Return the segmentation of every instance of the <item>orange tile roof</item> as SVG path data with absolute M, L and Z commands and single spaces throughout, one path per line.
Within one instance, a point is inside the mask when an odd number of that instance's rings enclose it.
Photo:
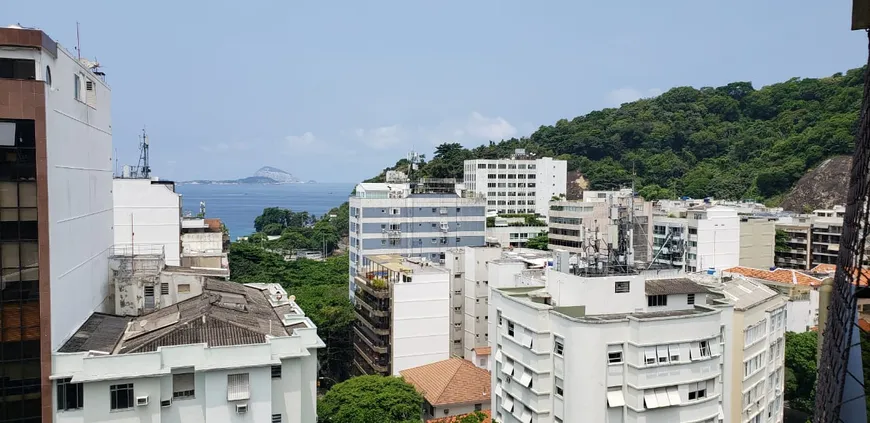
M 812 286 L 817 286 L 821 284 L 822 280 L 805 274 L 797 270 L 791 269 L 784 269 L 778 268 L 774 270 L 760 269 L 739 266 L 723 270 L 724 272 L 740 274 L 747 277 L 785 284 L 792 284 Z
M 870 332 L 870 322 L 864 319 L 858 319 L 858 325 L 863 332 Z
M 490 372 L 479 368 L 469 361 L 457 357 L 401 371 L 401 376 L 409 383 L 415 386 L 431 405 L 436 406 L 469 403 L 482 403 L 490 401 L 490 391 L 491 379 Z
M 481 356 L 490 355 L 491 353 L 491 347 L 487 346 L 488 347 L 477 347 L 472 350 L 478 355 Z
M 458 422 L 461 418 L 473 413 L 468 413 L 470 414 L 466 414 L 455 416 L 453 416 L 428 420 L 427 423 L 454 423 Z M 487 418 L 482 423 L 491 423 L 491 410 L 484 410 L 480 412 L 485 414 Z
M 835 274 L 837 266 L 833 264 L 820 264 L 809 270 L 810 273 L 819 274 L 826 274 L 832 276 Z M 862 285 L 867 285 L 870 280 L 870 269 L 861 269 L 861 279 Z

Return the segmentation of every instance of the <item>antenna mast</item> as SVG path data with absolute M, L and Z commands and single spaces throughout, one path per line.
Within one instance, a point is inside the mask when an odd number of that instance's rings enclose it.
M 79 22 L 76 22 L 76 36 L 77 40 L 76 48 L 79 62 L 81 59 L 80 38 L 80 33 L 79 29 L 80 25 Z
M 151 172 L 149 161 L 149 142 L 147 134 L 144 128 L 143 128 L 140 145 L 140 156 L 138 165 L 138 169 L 139 177 L 144 178 L 150 178 L 150 170 Z

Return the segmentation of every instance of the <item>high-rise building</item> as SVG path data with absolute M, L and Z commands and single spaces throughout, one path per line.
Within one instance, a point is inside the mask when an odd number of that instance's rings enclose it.
M 653 255 L 656 263 L 682 268 L 689 272 L 706 271 L 713 268 L 717 272 L 739 265 L 741 249 L 740 218 L 735 210 L 727 207 L 701 205 L 682 212 L 674 212 L 667 215 L 657 215 L 653 217 Z
M 512 288 L 493 288 L 490 304 L 490 329 L 494 358 L 492 376 L 493 391 L 492 416 L 500 422 L 547 423 L 576 422 L 697 422 L 714 423 L 727 421 L 722 409 L 729 393 L 723 386 L 724 377 L 732 366 L 727 350 L 726 334 L 730 332 L 730 307 L 707 306 L 708 288 L 685 278 L 649 279 L 633 271 L 599 273 L 594 268 L 580 273 L 557 257 L 556 266 L 543 272 L 523 275 L 524 282 Z
M 113 183 L 113 201 L 115 228 L 114 241 L 116 246 L 129 246 L 132 250 L 138 245 L 161 246 L 164 252 L 166 264 L 170 266 L 178 266 L 182 263 L 180 258 L 181 214 L 181 195 L 175 192 L 175 182 L 146 178 L 114 178 Z
M 422 180 L 418 183 L 359 183 L 349 201 L 349 284 L 351 299 L 355 292 L 354 279 L 365 255 L 398 254 L 405 256 L 424 257 L 435 263 L 441 263 L 448 249 L 467 246 L 482 246 L 485 242 L 485 202 L 480 198 L 464 197 L 456 192 L 455 182 L 451 180 Z
M 0 382 L 0 422 L 34 423 L 52 420 L 52 384 L 50 380 L 52 351 L 71 335 L 108 296 L 108 257 L 113 241 L 111 92 L 96 64 L 72 55 L 42 31 L 14 26 L 0 29 L 0 267 L 0 361 L 4 370 Z
M 464 183 L 466 189 L 478 195 L 486 197 L 487 214 L 538 214 L 544 216 L 548 216 L 548 202 L 554 197 L 565 197 L 567 186 L 567 162 L 546 157 L 539 158 L 526 154 L 524 150 L 517 150 L 515 155 L 508 159 L 486 159 L 466 160 L 464 164 Z

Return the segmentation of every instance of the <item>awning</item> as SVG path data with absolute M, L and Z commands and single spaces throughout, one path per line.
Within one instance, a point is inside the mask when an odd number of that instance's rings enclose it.
M 666 407 L 671 405 L 667 391 L 665 388 L 656 388 L 655 392 L 657 403 L 659 407 Z
M 505 362 L 502 368 L 502 372 L 512 377 L 514 369 L 514 366 L 512 362 Z
M 719 405 L 718 412 L 718 418 L 720 421 L 724 420 L 724 413 L 723 409 L 721 405 Z
M 607 392 L 607 399 L 609 407 L 621 407 L 625 405 L 624 395 L 622 389 L 618 390 L 612 390 Z
M 647 348 L 645 351 L 645 363 L 649 363 L 650 359 L 654 364 L 656 361 L 656 352 L 655 348 Z
M 509 412 L 512 412 L 513 408 L 514 405 L 513 400 L 508 394 L 507 396 L 505 396 L 502 402 L 502 407 Z
M 670 406 L 674 406 L 681 404 L 681 399 L 677 387 L 668 387 L 666 390 Z
M 520 416 L 520 420 L 524 423 L 530 423 L 532 417 L 531 413 L 528 408 L 524 407 L 522 412 Z
M 501 396 L 502 392 L 502 387 L 500 383 L 499 382 L 496 386 L 495 391 L 496 396 Z
M 520 381 L 519 381 L 523 386 L 528 387 L 530 386 L 532 379 L 532 374 L 526 369 L 521 376 Z
M 644 391 L 644 400 L 646 409 L 654 409 L 659 407 L 654 390 L 650 389 Z
M 690 353 L 690 358 L 693 360 L 699 360 L 701 359 L 700 344 L 698 343 L 693 343 L 691 344 Z
M 500 363 L 502 362 L 502 353 L 501 349 L 498 349 L 495 355 L 495 361 L 496 361 Z

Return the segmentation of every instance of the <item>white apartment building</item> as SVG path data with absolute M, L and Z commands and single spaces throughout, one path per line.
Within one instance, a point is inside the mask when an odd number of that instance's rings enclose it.
M 417 184 L 363 183 L 357 185 L 354 194 L 349 200 L 349 258 L 350 264 L 349 287 L 351 299 L 355 290 L 354 279 L 365 255 L 398 254 L 405 256 L 425 257 L 438 264 L 448 249 L 469 246 L 481 246 L 485 244 L 485 201 L 480 198 L 464 198 L 457 194 L 453 183 L 430 184 L 423 181 Z
M 665 264 L 684 269 L 688 272 L 708 271 L 712 269 L 716 274 L 724 269 L 739 265 L 741 249 L 740 219 L 735 210 L 719 206 L 700 206 L 681 213 L 675 212 L 667 216 L 657 215 L 653 217 L 653 249 L 652 254 L 656 263 Z
M 4 358 L 3 385 L 14 388 L 16 394 L 0 394 L 0 410 L 13 410 L 20 422 L 50 421 L 51 388 L 48 378 L 52 351 L 71 335 L 108 296 L 108 253 L 113 243 L 111 91 L 100 72 L 88 61 L 78 59 L 42 31 L 14 25 L 0 29 L 0 188 L 0 223 L 3 236 L 0 242 L 0 266 L 2 270 L 0 312 L 4 336 L 0 341 L 0 350 L 18 352 Z
M 145 244 L 162 246 L 167 266 L 177 266 L 181 265 L 181 244 L 180 246 L 182 204 L 181 195 L 176 192 L 174 182 L 156 179 L 136 178 L 114 178 L 113 183 L 114 237 L 114 245 L 126 245 Z
M 464 164 L 464 181 L 466 189 L 478 195 L 486 197 L 486 208 L 488 213 L 511 214 L 536 213 L 543 216 L 548 216 L 548 203 L 553 197 L 566 195 L 567 183 L 567 162 L 563 160 L 556 160 L 548 157 L 536 158 L 525 154 L 525 150 L 517 150 L 515 155 L 508 159 L 486 159 L 466 160 Z
M 726 334 L 731 333 L 731 308 L 727 306 L 713 307 L 706 305 L 707 288 L 685 278 L 650 280 L 635 274 L 580 277 L 558 270 L 561 263 L 539 275 L 523 275 L 520 286 L 513 288 L 493 288 L 490 306 L 490 324 L 494 358 L 492 375 L 493 393 L 493 418 L 504 423 L 599 422 L 734 422 L 726 412 L 730 394 L 723 386 L 724 375 L 730 375 L 732 364 L 726 354 Z
M 731 327 L 736 330 L 724 354 L 734 356 L 731 373 L 723 375 L 725 387 L 730 391 L 729 415 L 734 422 L 748 423 L 783 422 L 785 376 L 784 372 L 785 332 L 787 328 L 786 313 L 786 298 L 763 284 L 739 276 L 716 286 L 715 291 L 724 297 L 720 300 L 733 306 L 733 319 Z
M 354 334 L 354 370 L 356 374 L 377 374 L 398 376 L 402 370 L 448 359 L 451 353 L 450 305 L 451 299 L 450 285 L 452 276 L 446 268 L 422 258 L 408 258 L 394 254 L 365 256 L 361 267 L 355 278 L 356 294 L 355 299 L 356 323 Z
M 511 247 L 518 248 L 523 247 L 530 238 L 534 238 L 549 231 L 543 219 L 533 225 L 528 225 L 524 217 L 488 217 L 486 232 L 486 241 L 487 245 L 498 245 L 504 247 Z M 492 224 L 490 224 L 490 219 L 492 219 Z
M 228 244 L 229 240 L 228 235 L 223 233 L 221 220 L 216 218 L 183 218 L 181 224 L 181 266 L 220 270 L 229 278 Z
M 313 323 L 278 284 L 239 284 L 232 282 L 209 280 L 200 295 L 137 318 L 94 313 L 53 356 L 51 375 L 53 421 L 60 423 L 138 421 L 191 423 L 264 422 L 310 423 L 316 420 L 317 349 L 324 347 Z

